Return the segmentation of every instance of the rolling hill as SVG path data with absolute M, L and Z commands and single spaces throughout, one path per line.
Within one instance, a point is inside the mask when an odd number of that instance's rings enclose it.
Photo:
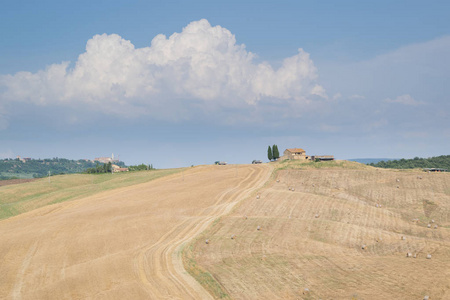
M 315 163 L 300 163 L 284 162 L 256 165 L 200 166 L 153 178 L 132 178 L 148 172 L 108 175 L 110 180 L 92 183 L 80 177 L 78 184 L 70 184 L 78 175 L 59 176 L 58 187 L 50 190 L 48 181 L 40 180 L 25 184 L 0 187 L 0 199 L 7 199 L 19 207 L 27 207 L 0 221 L 0 263 L 2 267 L 0 298 L 17 299 L 63 299 L 72 298 L 125 299 L 422 299 L 426 294 L 432 299 L 449 299 L 450 293 L 450 174 L 379 169 L 353 162 L 335 161 Z M 14 200 L 14 194 L 21 196 Z

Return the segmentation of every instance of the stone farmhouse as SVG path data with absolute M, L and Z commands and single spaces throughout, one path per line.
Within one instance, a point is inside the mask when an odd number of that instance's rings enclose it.
M 306 155 L 306 151 L 304 149 L 298 148 L 293 148 L 289 149 L 286 149 L 284 152 L 283 159 L 296 160 L 306 160 L 310 159 L 309 156 Z
M 287 160 L 285 159 L 292 160 L 310 160 L 314 161 L 316 160 L 325 161 L 334 160 L 334 156 L 332 155 L 315 155 L 311 156 L 307 155 L 305 150 L 300 148 L 291 148 L 286 150 L 285 149 L 283 157 L 280 158 L 283 160 Z
M 113 164 L 112 163 L 112 168 L 114 173 L 119 172 L 127 172 L 130 170 L 127 168 L 123 168 L 117 165 Z

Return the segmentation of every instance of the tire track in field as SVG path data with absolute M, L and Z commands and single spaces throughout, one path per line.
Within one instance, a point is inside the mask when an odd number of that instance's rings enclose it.
M 182 247 L 197 235 L 206 229 L 216 218 L 229 212 L 240 199 L 243 198 L 261 186 L 267 180 L 270 175 L 270 169 L 252 166 L 249 174 L 235 187 L 223 191 L 217 198 L 211 209 L 211 207 L 204 208 L 196 217 L 192 217 L 185 220 L 161 237 L 159 241 L 154 244 L 140 250 L 134 260 L 135 269 L 144 287 L 153 298 L 163 299 L 167 298 L 176 299 L 212 299 L 211 295 L 185 271 L 182 260 L 181 253 Z M 201 215 L 207 212 L 206 216 Z
M 29 249 L 27 253 L 20 269 L 17 275 L 16 283 L 15 284 L 11 294 L 12 299 L 16 300 L 17 299 L 18 300 L 22 298 L 21 293 L 23 285 L 25 273 L 29 266 L 33 257 L 36 252 L 38 242 L 36 241 Z
M 191 240 L 198 234 L 205 230 L 207 226 L 209 226 L 219 215 L 223 215 L 228 213 L 237 202 L 233 200 L 244 198 L 251 192 L 257 188 L 248 189 L 256 184 L 254 183 L 259 180 L 261 184 L 267 180 L 260 181 L 262 177 L 258 176 L 244 187 L 234 195 L 227 201 L 227 205 L 223 206 L 220 210 L 213 214 L 214 216 L 210 218 L 205 222 L 194 232 L 180 241 L 171 245 L 172 250 L 175 249 L 175 251 L 172 251 L 172 259 L 174 270 L 182 271 L 184 268 L 181 258 L 181 249 L 185 243 Z M 194 284 L 198 284 L 188 275 L 184 272 L 179 272 L 178 275 L 184 276 L 185 281 L 191 281 L 191 287 L 193 283 Z M 246 179 L 253 176 L 253 170 L 252 173 Z M 196 290 L 200 289 L 203 290 L 199 285 Z M 192 298 L 198 299 L 199 297 L 197 296 Z M 220 199 L 216 203 L 222 202 Z M 257 173 L 260 175 L 261 171 Z

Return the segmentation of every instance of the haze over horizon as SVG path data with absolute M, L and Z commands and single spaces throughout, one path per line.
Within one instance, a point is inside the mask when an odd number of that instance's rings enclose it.
M 375 3 L 324 1 L 320 3 L 280 1 L 276 3 L 243 1 L 211 2 L 205 1 L 160 3 L 135 1 L 79 2 L 75 5 L 56 1 L 37 2 L 19 1 L 5 3 L 0 17 L 0 158 L 20 156 L 38 158 L 62 157 L 72 159 L 91 158 L 115 154 L 128 164 L 151 163 L 158 169 L 211 163 L 219 159 L 233 163 L 248 163 L 255 159 L 267 160 L 267 146 L 277 144 L 281 152 L 286 148 L 301 147 L 310 155 L 332 154 L 339 159 L 395 157 L 399 158 L 428 157 L 449 154 L 450 142 L 450 74 L 450 3 L 443 1 L 428 3 L 420 1 L 379 1 Z

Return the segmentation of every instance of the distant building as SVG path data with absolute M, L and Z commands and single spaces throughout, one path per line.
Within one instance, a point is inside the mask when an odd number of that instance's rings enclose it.
M 21 158 L 18 154 L 17 158 L 18 160 L 24 163 L 27 161 L 30 161 L 32 159 L 30 158 Z
M 294 160 L 309 160 L 316 161 L 314 160 L 325 161 L 329 161 L 334 160 L 334 156 L 332 155 L 315 155 L 311 156 L 307 155 L 305 150 L 300 148 L 293 148 L 289 149 L 286 149 L 282 158 L 280 159 L 285 160 L 285 159 Z
M 306 151 L 304 149 L 298 148 L 293 148 L 289 149 L 286 149 L 284 152 L 283 159 L 296 160 L 306 160 L 310 159 L 309 156 L 306 155 Z
M 114 173 L 119 172 L 128 172 L 129 170 L 128 168 L 124 168 L 117 166 L 119 165 L 112 164 L 112 169 Z
M 113 153 L 111 157 L 98 157 L 94 159 L 94 163 L 96 161 L 106 164 L 110 162 L 113 163 L 118 163 L 119 161 L 118 159 L 114 159 L 114 155 Z

